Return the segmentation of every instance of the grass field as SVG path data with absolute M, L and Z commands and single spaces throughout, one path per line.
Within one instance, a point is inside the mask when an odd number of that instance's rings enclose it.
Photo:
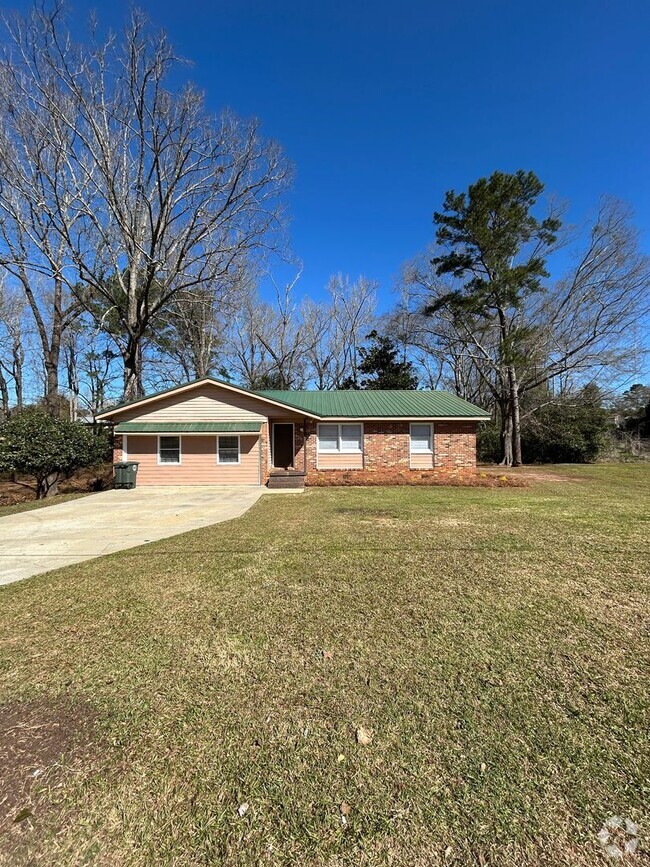
M 295 497 L 265 497 L 240 519 L 0 589 L 0 747 L 6 787 L 0 793 L 0 864 L 194 865 L 588 865 L 605 863 L 596 835 L 607 817 L 619 814 L 640 824 L 639 851 L 626 864 L 649 863 L 650 771 L 648 744 L 650 468 L 633 465 L 554 469 L 566 478 L 513 489 L 431 488 L 317 489 Z M 368 730 L 370 743 L 357 742 L 357 729 Z

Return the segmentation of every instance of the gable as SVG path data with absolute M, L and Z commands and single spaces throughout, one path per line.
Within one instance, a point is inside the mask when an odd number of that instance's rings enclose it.
M 228 390 L 217 385 L 206 382 L 194 388 L 165 395 L 155 400 L 138 403 L 119 412 L 119 421 L 162 422 L 192 422 L 265 421 L 273 410 L 272 406 L 253 396 Z

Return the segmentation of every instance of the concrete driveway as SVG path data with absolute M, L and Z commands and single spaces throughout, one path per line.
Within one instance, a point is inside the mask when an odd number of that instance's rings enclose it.
M 63 503 L 0 518 L 0 586 L 68 565 L 137 546 L 238 517 L 248 510 L 258 499 L 264 490 L 260 487 L 165 486 L 139 488 L 132 490 L 111 490 Z

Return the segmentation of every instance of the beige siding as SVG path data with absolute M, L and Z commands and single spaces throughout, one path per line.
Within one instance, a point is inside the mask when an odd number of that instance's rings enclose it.
M 434 465 L 433 454 L 421 453 L 410 453 L 410 469 L 432 469 Z
M 116 416 L 117 421 L 170 422 L 258 420 L 266 420 L 268 413 L 272 406 L 247 395 L 241 395 L 213 385 L 207 384 L 180 394 L 173 394 L 142 406 L 136 406 Z
M 259 485 L 259 436 L 240 436 L 240 464 L 216 464 L 216 436 L 181 436 L 181 465 L 158 465 L 158 441 L 156 436 L 143 436 L 129 435 L 128 440 L 128 459 L 139 462 L 137 485 Z
M 317 456 L 317 467 L 319 470 L 332 469 L 359 469 L 363 468 L 363 456 L 361 453 L 347 454 L 331 454 L 319 453 Z

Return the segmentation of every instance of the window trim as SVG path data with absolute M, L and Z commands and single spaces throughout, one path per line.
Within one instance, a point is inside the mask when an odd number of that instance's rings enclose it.
M 434 437 L 433 422 L 411 422 L 409 426 L 409 452 L 410 456 L 417 455 L 433 455 L 434 451 Z M 413 426 L 426 426 L 429 428 L 429 434 L 430 448 L 426 450 L 413 450 L 413 437 L 412 430 Z
M 364 426 L 363 422 L 348 421 L 340 422 L 334 422 L 324 421 L 317 424 L 317 454 L 322 455 L 333 455 L 354 454 L 352 455 L 364 454 Z M 361 447 L 358 449 L 348 449 L 344 450 L 341 448 L 342 440 L 342 426 L 348 426 L 352 425 L 360 427 L 360 435 Z M 324 425 L 328 425 L 332 427 L 337 427 L 337 450 L 322 450 L 320 446 L 321 439 L 320 428 Z
M 237 434 L 218 434 L 216 437 L 216 463 L 220 466 L 237 466 L 241 464 L 241 436 Z M 237 446 L 238 458 L 236 462 L 230 461 L 221 461 L 219 453 L 219 440 L 222 438 L 237 438 Z
M 157 436 L 157 464 L 160 466 L 182 466 L 182 438 L 180 435 L 172 434 L 162 434 Z M 171 438 L 175 436 L 178 440 L 178 446 L 179 458 L 177 462 L 161 461 L 161 438 Z

